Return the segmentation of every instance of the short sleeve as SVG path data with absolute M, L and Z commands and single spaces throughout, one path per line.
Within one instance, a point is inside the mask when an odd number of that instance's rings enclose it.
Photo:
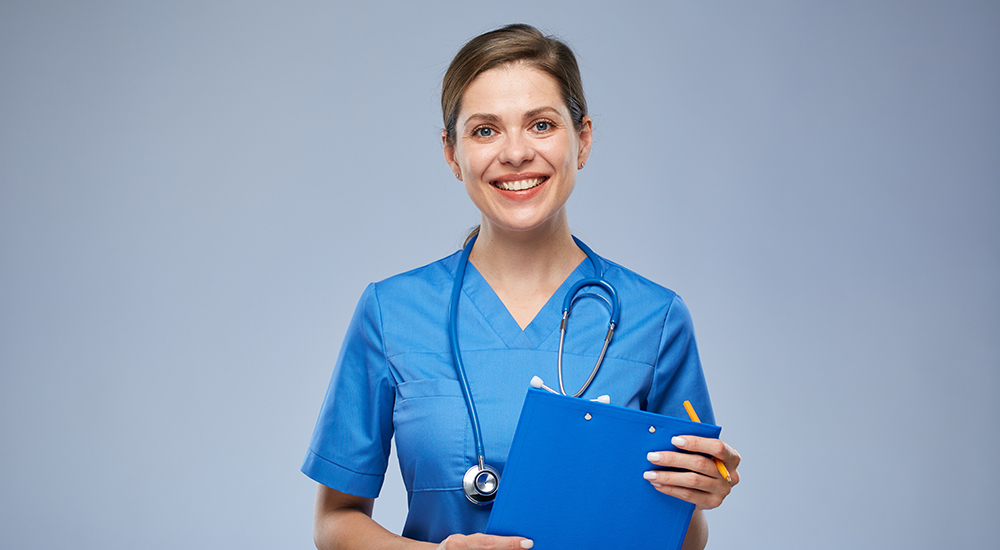
M 302 469 L 303 473 L 316 481 L 339 491 L 357 496 L 375 498 L 379 494 L 387 467 L 393 429 L 392 420 L 395 390 L 385 353 L 380 308 L 375 285 L 369 285 L 360 299 L 343 342 Z
M 683 405 L 684 400 L 689 400 L 703 422 L 715 424 L 715 419 L 706 382 L 698 352 L 691 315 L 686 305 L 679 296 L 674 295 L 665 317 L 659 345 L 658 354 L 646 407 L 650 411 L 681 418 L 688 418 Z

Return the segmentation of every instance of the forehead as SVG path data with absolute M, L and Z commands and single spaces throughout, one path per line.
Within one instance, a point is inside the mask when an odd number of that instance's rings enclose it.
M 459 119 L 482 114 L 488 114 L 498 116 L 519 116 L 525 112 L 544 107 L 555 109 L 568 118 L 569 112 L 564 103 L 558 83 L 547 73 L 524 63 L 516 63 L 501 66 L 485 71 L 476 77 L 463 94 Z

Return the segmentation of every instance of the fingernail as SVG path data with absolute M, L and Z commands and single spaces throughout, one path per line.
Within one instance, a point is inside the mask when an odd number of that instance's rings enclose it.
M 662 486 L 661 484 L 657 483 L 652 483 L 652 486 L 656 488 L 661 488 Z
M 533 547 L 533 541 L 528 539 L 526 539 L 521 541 L 520 546 L 525 549 L 529 549 Z
M 687 442 L 686 441 L 683 437 L 675 436 L 670 440 L 672 444 L 677 447 L 681 447 L 685 446 Z
M 652 480 L 657 478 L 657 473 L 653 471 L 646 471 L 648 472 L 644 472 L 643 477 L 648 480 Z
M 653 462 L 658 462 L 661 458 L 661 454 L 657 452 L 651 452 L 647 454 L 647 460 Z

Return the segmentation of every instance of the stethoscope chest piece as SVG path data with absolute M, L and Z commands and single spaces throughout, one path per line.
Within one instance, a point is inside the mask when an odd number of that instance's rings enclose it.
M 499 483 L 499 474 L 495 469 L 488 465 L 477 463 L 470 468 L 463 477 L 463 489 L 468 499 L 474 504 L 482 506 L 491 503 L 495 498 Z

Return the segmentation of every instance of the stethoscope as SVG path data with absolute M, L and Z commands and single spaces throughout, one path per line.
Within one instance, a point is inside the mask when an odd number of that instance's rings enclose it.
M 462 250 L 456 270 L 450 302 L 450 311 L 448 328 L 452 352 L 459 381 L 469 412 L 476 446 L 477 462 L 463 476 L 463 489 L 468 499 L 476 505 L 486 505 L 492 502 L 496 495 L 500 480 L 497 470 L 486 464 L 478 413 L 473 401 L 459 347 L 457 327 L 458 305 L 470 254 L 478 235 L 474 235 Z M 579 291 L 584 287 L 597 286 L 602 288 L 610 295 L 610 300 L 602 295 L 594 293 L 586 295 L 600 297 L 609 305 L 611 312 L 608 329 L 601 352 L 589 377 L 580 389 L 571 396 L 580 397 L 592 383 L 601 366 L 619 319 L 620 303 L 616 289 L 603 278 L 603 269 L 596 254 L 582 242 L 574 236 L 574 241 L 585 253 L 593 265 L 597 277 L 582 279 L 574 283 L 567 292 L 563 305 L 563 313 L 560 325 L 560 339 L 557 357 L 559 386 L 559 393 L 547 386 L 535 375 L 530 385 L 555 393 L 567 394 L 564 387 L 562 363 L 563 349 L 568 320 L 573 305 L 578 298 Z M 607 401 L 603 395 L 601 401 Z

